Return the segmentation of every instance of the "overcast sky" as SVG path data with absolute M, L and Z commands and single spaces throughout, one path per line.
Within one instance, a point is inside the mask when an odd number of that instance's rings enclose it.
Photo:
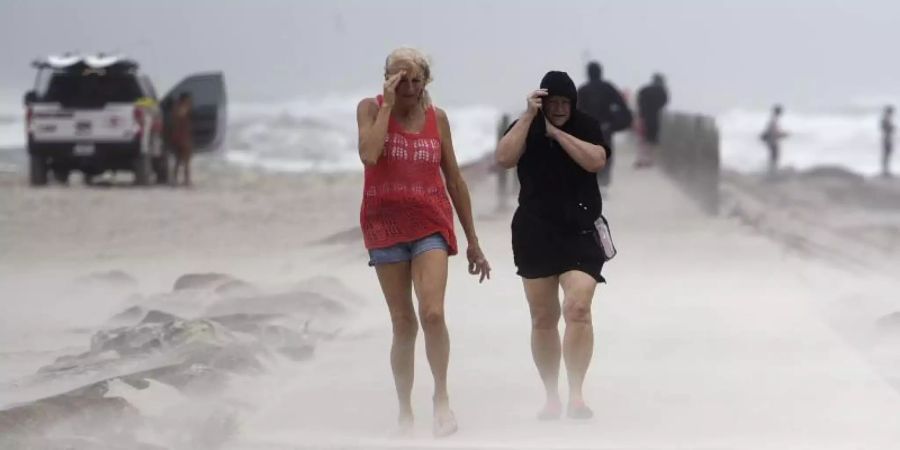
M 667 74 L 676 109 L 716 112 L 735 106 L 762 107 L 775 100 L 801 108 L 844 105 L 858 98 L 900 98 L 900 1 L 763 0 L 722 2 L 693 0 L 551 1 L 435 1 L 141 0 L 0 0 L 0 46 L 3 58 L 0 88 L 23 93 L 34 77 L 27 63 L 35 57 L 65 50 L 119 50 L 137 58 L 163 91 L 185 74 L 201 70 L 224 70 L 232 100 L 268 100 L 373 91 L 380 86 L 384 56 L 394 47 L 405 44 L 422 48 L 433 58 L 435 81 L 432 90 L 436 103 L 450 105 L 484 103 L 506 108 L 520 108 L 527 91 L 535 87 L 546 69 L 567 70 L 578 83 L 584 80 L 584 63 L 593 57 L 601 61 L 609 78 L 622 88 L 637 89 L 655 70 Z

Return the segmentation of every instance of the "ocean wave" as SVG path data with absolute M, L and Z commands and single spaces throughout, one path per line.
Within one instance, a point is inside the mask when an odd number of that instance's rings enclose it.
M 866 109 L 856 108 L 850 110 L 823 112 L 792 112 L 788 109 L 782 117 L 781 126 L 789 135 L 782 143 L 780 165 L 801 170 L 824 165 L 839 166 L 864 175 L 874 175 L 880 173 L 881 144 L 880 119 L 880 109 L 870 107 Z M 721 138 L 721 154 L 723 166 L 737 171 L 750 172 L 765 170 L 769 153 L 759 137 L 769 118 L 769 111 L 734 109 L 717 117 Z
M 2 117 L 0 117 L 0 150 L 7 149 L 23 149 L 26 144 L 26 139 L 23 121 L 11 119 L 7 121 Z
M 297 172 L 312 171 L 351 171 L 362 170 L 357 148 L 356 106 L 361 96 L 327 97 L 317 102 L 303 99 L 280 103 L 262 104 L 238 104 L 232 105 L 225 156 L 228 161 L 235 164 L 272 170 Z M 492 151 L 496 143 L 496 124 L 500 114 L 499 110 L 485 106 L 475 105 L 445 108 L 450 120 L 455 152 L 460 165 L 475 160 Z
M 229 106 L 229 121 L 223 157 L 231 164 L 273 171 L 298 172 L 316 171 L 323 172 L 362 170 L 357 150 L 356 105 L 363 94 L 345 93 L 316 99 L 304 98 L 273 102 L 232 102 Z M 781 166 L 805 169 L 822 165 L 835 165 L 865 175 L 880 173 L 881 136 L 879 126 L 881 108 L 893 100 L 886 96 L 869 96 L 852 99 L 843 107 L 804 111 L 787 110 L 782 120 L 782 127 L 791 134 L 782 144 Z M 721 133 L 721 155 L 724 168 L 745 172 L 765 170 L 768 152 L 758 137 L 769 118 L 769 111 L 735 108 L 716 117 Z M 460 164 L 473 161 L 492 151 L 496 144 L 496 126 L 500 113 L 499 109 L 485 105 L 447 106 L 456 154 Z M 0 151 L 22 150 L 25 146 L 24 117 L 18 98 L 3 94 L 0 104 Z

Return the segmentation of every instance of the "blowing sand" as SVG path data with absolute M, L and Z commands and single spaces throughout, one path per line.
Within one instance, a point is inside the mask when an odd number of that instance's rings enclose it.
M 593 310 L 597 346 L 585 390 L 597 417 L 587 422 L 538 423 L 535 418 L 543 393 L 529 354 L 529 316 L 511 258 L 509 227 L 511 211 L 495 212 L 494 181 L 483 169 L 468 171 L 480 241 L 494 269 L 493 279 L 482 285 L 466 273 L 463 257 L 452 257 L 446 307 L 452 345 L 449 391 L 461 432 L 443 441 L 431 439 L 430 378 L 420 339 L 414 396 L 417 422 L 413 438 L 392 439 L 396 410 L 388 359 L 390 325 L 373 270 L 368 267 L 357 224 L 362 179 L 359 174 L 289 176 L 236 169 L 211 158 L 198 163 L 195 189 L 113 187 L 28 189 L 21 174 L 0 173 L 0 382 L 8 383 L 88 344 L 89 334 L 61 340 L 63 330 L 94 329 L 139 297 L 170 290 L 176 277 L 191 272 L 222 272 L 273 289 L 330 277 L 324 291 L 353 299 L 354 314 L 337 327 L 335 338 L 320 342 L 314 358 L 293 364 L 274 364 L 264 372 L 232 382 L 241 403 L 223 447 L 238 449 L 319 448 L 897 448 L 900 444 L 900 394 L 891 384 L 900 373 L 892 353 L 890 312 L 900 310 L 896 280 L 889 273 L 835 265 L 827 253 L 801 251 L 763 231 L 787 226 L 751 226 L 739 213 L 719 218 L 707 217 L 657 171 L 635 171 L 621 161 L 605 208 L 620 255 L 603 270 L 610 284 L 599 287 Z M 95 296 L 73 291 L 72 284 L 88 275 L 125 273 L 122 283 Z M 183 395 L 153 384 L 156 395 L 124 394 L 144 416 L 160 415 L 162 399 Z M 876 265 L 895 260 L 889 251 Z

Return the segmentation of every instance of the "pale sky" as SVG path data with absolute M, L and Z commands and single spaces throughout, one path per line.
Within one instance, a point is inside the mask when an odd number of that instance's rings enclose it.
M 277 100 L 374 91 L 380 87 L 384 57 L 393 48 L 404 44 L 419 47 L 432 57 L 435 80 L 431 91 L 438 104 L 457 105 L 480 103 L 511 109 L 524 105 L 524 97 L 548 69 L 567 70 L 579 84 L 584 80 L 584 63 L 595 57 L 603 63 L 607 77 L 622 88 L 636 89 L 657 70 L 667 75 L 675 109 L 715 112 L 737 106 L 762 108 L 774 101 L 805 108 L 841 106 L 860 98 L 900 98 L 900 2 L 866 0 L 858 1 L 673 1 L 630 0 L 614 1 L 424 1 L 152 0 L 0 0 L 0 47 L 5 65 L 0 75 L 0 89 L 23 93 L 32 82 L 33 71 L 28 64 L 35 57 L 67 50 L 118 50 L 137 58 L 163 92 L 189 72 L 213 69 L 225 71 L 232 100 Z

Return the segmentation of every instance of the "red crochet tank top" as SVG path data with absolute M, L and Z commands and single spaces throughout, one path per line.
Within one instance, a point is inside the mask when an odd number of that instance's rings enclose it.
M 365 166 L 364 189 L 360 218 L 366 249 L 372 249 L 389 247 L 396 244 L 417 240 L 439 232 L 448 244 L 450 256 L 458 253 L 454 229 L 453 213 L 441 172 L 441 142 L 434 107 L 427 108 L 424 127 L 420 133 L 412 133 L 405 130 L 394 119 L 390 118 L 382 155 L 374 166 Z M 380 107 L 384 98 L 377 96 L 377 101 Z

